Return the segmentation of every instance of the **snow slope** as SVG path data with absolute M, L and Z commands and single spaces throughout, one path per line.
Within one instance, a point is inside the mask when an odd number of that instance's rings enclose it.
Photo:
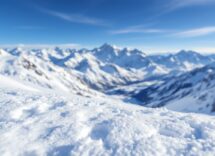
M 6 76 L 8 77 L 1 75 L 0 76 L 0 84 L 1 88 L 11 88 L 25 90 L 32 91 L 36 92 L 34 91 L 38 91 L 39 90 L 29 85 L 25 84 L 23 83 L 25 82 L 21 82 L 18 80 L 13 80 L 15 79 L 10 77 Z
M 62 156 L 71 155 L 118 155 L 116 156 L 133 155 L 159 156 L 178 155 L 213 156 L 215 152 L 215 117 L 203 115 L 180 113 L 173 112 L 166 109 L 152 109 L 123 103 L 116 100 L 97 98 L 86 98 L 79 96 L 70 94 L 69 97 L 58 95 L 52 92 L 48 93 L 40 92 L 42 93 L 17 90 L 3 89 L 1 87 L 0 92 L 0 152 L 2 156 L 31 155 L 58 155 Z
M 33 50 L 35 49 L 28 50 L 24 50 L 20 48 L 4 51 L 4 53 L 0 54 L 0 75 L 7 76 L 14 78 L 19 81 L 23 81 L 35 86 L 39 86 L 43 88 L 55 90 L 60 90 L 60 91 L 69 93 L 72 92 L 78 94 L 87 93 L 90 95 L 100 94 L 95 91 L 89 88 L 86 83 L 80 79 L 77 75 L 75 71 L 71 71 L 59 66 L 52 63 L 49 59 L 49 53 L 56 57 L 65 57 L 58 51 L 54 51 L 60 49 L 47 49 Z M 66 53 L 68 51 L 63 51 Z
M 204 67 L 185 73 L 179 76 L 169 77 L 165 79 L 162 83 L 158 84 L 154 84 L 147 87 L 132 95 L 135 99 L 139 100 L 141 104 L 150 107 L 159 107 L 164 106 L 172 110 L 185 112 L 189 112 L 208 113 L 215 112 L 215 100 L 214 96 L 215 88 L 215 65 L 214 63 Z

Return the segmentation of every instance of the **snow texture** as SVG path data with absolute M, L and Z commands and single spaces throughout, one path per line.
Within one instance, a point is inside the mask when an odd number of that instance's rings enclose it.
M 1 136 L 0 143 L 0 151 L 1 155 L 11 156 L 22 155 L 49 155 L 47 156 L 58 155 L 62 156 L 71 155 L 134 155 L 159 156 L 178 155 L 213 156 L 215 152 L 215 120 L 214 116 L 210 116 L 197 114 L 190 114 L 173 112 L 166 109 L 156 109 L 146 108 L 138 106 L 126 104 L 115 100 L 96 98 L 86 98 L 75 95 L 71 95 L 67 97 L 51 93 L 43 93 L 5 89 L 0 89 L 0 132 Z

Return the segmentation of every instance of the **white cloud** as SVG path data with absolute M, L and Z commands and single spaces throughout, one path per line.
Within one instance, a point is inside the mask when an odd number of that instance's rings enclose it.
M 56 17 L 69 22 L 78 23 L 91 25 L 100 26 L 107 26 L 107 23 L 102 20 L 95 18 L 90 17 L 80 14 L 69 14 L 61 12 L 48 10 L 43 9 L 39 9 L 43 12 Z
M 184 31 L 176 33 L 175 35 L 174 33 L 174 36 L 183 37 L 195 37 L 209 35 L 215 33 L 215 26 L 211 27 L 206 27 L 194 29 Z
M 131 26 L 133 27 L 122 28 L 124 29 L 113 30 L 109 32 L 112 34 L 122 34 L 137 33 L 162 33 L 166 31 L 159 29 L 146 28 L 143 26 Z

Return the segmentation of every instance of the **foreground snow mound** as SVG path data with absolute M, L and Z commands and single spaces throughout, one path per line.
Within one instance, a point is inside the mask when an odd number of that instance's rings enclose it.
M 1 136 L 0 143 L 0 151 L 1 155 L 64 155 L 145 155 L 149 156 L 186 155 L 214 155 L 215 151 L 215 117 L 211 116 L 192 114 L 186 114 L 169 111 L 165 109 L 153 109 L 130 105 L 111 100 L 104 100 L 97 98 L 86 98 L 74 95 L 70 95 L 68 98 L 64 98 L 59 95 L 51 94 L 41 94 L 36 92 L 28 93 L 24 91 L 17 91 L 5 89 L 0 89 L 0 132 Z

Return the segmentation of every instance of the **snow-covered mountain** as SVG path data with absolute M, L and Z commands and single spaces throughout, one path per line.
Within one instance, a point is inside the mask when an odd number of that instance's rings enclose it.
M 0 74 L 3 75 L 12 77 L 41 87 L 58 90 L 61 90 L 65 92 L 70 92 L 77 93 L 81 94 L 81 92 L 90 93 L 94 94 L 95 91 L 89 89 L 85 83 L 76 76 L 74 72 L 67 71 L 67 70 L 61 67 L 56 65 L 51 62 L 49 57 L 50 53 L 56 57 L 65 57 L 60 55 L 59 51 L 54 50 L 50 49 L 49 50 L 45 49 L 37 50 L 31 49 L 33 50 L 26 50 L 18 48 L 18 50 L 16 49 L 9 50 L 7 51 L 1 50 L 2 54 L 0 54 Z
M 74 49 L 51 48 L 39 49 L 20 48 L 10 49 L 0 49 L 0 74 L 4 76 L 9 76 L 23 82 L 32 84 L 44 88 L 63 91 L 61 92 L 79 94 L 87 96 L 91 96 L 98 95 L 102 96 L 105 94 L 117 95 L 119 94 L 125 96 L 124 100 L 132 97 L 132 100 L 142 101 L 139 104 L 154 107 L 166 105 L 168 101 L 178 100 L 178 96 L 183 97 L 182 95 L 178 95 L 178 92 L 174 91 L 174 87 L 178 90 L 185 87 L 188 91 L 187 87 L 189 86 L 190 90 L 194 90 L 193 86 L 198 84 L 188 76 L 197 71 L 189 72 L 191 71 L 205 66 L 214 62 L 215 58 L 214 55 L 204 55 L 191 51 L 180 51 L 179 53 L 166 55 L 147 55 L 141 51 L 136 49 L 130 49 L 126 48 L 122 49 L 107 44 L 105 44 L 100 47 L 91 50 L 85 49 L 78 50 Z M 193 84 L 192 86 L 185 84 L 184 76 Z M 199 110 L 204 112 L 206 110 L 199 106 L 191 110 Z M 207 112 L 212 109 L 212 101 L 209 105 L 207 102 Z M 188 108 L 188 106 L 184 105 L 183 110 Z M 169 90 L 168 86 L 173 86 Z M 187 95 L 187 91 L 182 93 Z M 202 77 L 196 76 L 200 79 Z
M 86 49 L 73 52 L 67 57 L 60 59 L 50 56 L 50 59 L 54 64 L 76 72 L 78 72 L 78 77 L 88 84 L 91 88 L 102 91 L 120 85 L 125 85 L 129 83 L 141 80 L 154 74 L 162 74 L 166 73 L 164 69 L 162 69 L 158 66 L 154 65 L 154 63 L 149 60 L 144 53 L 138 50 L 119 49 L 107 44 L 105 44 L 98 48 L 91 50 L 86 50 Z
M 169 77 L 164 80 L 159 84 L 155 84 L 145 88 L 132 96 L 140 101 L 142 105 L 146 105 L 150 107 L 159 107 L 164 106 L 170 109 L 179 111 L 192 112 L 204 112 L 206 113 L 215 112 L 215 99 L 214 95 L 215 87 L 215 63 L 206 66 L 181 75 L 176 77 L 176 76 Z
M 82 81 L 79 85 L 83 90 L 84 86 L 98 90 L 104 90 L 121 85 L 126 85 L 133 82 L 145 80 L 146 78 L 168 74 L 172 72 L 185 72 L 205 65 L 213 62 L 214 58 L 200 55 L 200 54 L 193 52 L 189 52 L 182 51 L 174 55 L 163 56 L 159 55 L 155 56 L 148 56 L 142 52 L 136 49 L 130 50 L 126 48 L 120 49 L 110 45 L 106 44 L 92 50 L 82 49 L 83 50 L 65 49 L 56 48 L 52 49 L 26 49 L 18 48 L 10 50 L 11 49 L 1 50 L 11 56 L 11 57 L 6 60 L 1 59 L 5 66 L 0 69 L 2 74 L 14 75 L 15 73 L 24 79 L 30 79 L 28 80 L 36 79 L 39 75 L 45 80 L 51 77 L 54 78 L 64 79 L 69 78 L 65 81 L 59 81 L 66 86 L 75 86 L 76 81 Z M 28 72 L 28 75 L 23 75 L 27 72 L 22 72 L 22 77 L 19 73 L 24 68 L 30 71 L 34 70 L 34 79 Z M 56 75 L 46 75 L 51 73 Z M 27 78 L 29 74 L 32 78 Z M 43 85 L 48 85 L 44 81 Z M 72 79 L 76 78 L 75 82 Z M 48 80 L 49 83 L 52 82 Z
M 196 52 L 192 51 L 187 51 L 183 50 L 175 54 L 163 55 L 159 55 L 149 56 L 150 59 L 154 62 L 160 66 L 166 67 L 167 69 L 171 69 L 171 71 L 187 71 L 192 70 L 198 67 L 202 67 L 214 61 L 215 60 L 213 56 L 214 55 L 208 56 L 202 55 Z

